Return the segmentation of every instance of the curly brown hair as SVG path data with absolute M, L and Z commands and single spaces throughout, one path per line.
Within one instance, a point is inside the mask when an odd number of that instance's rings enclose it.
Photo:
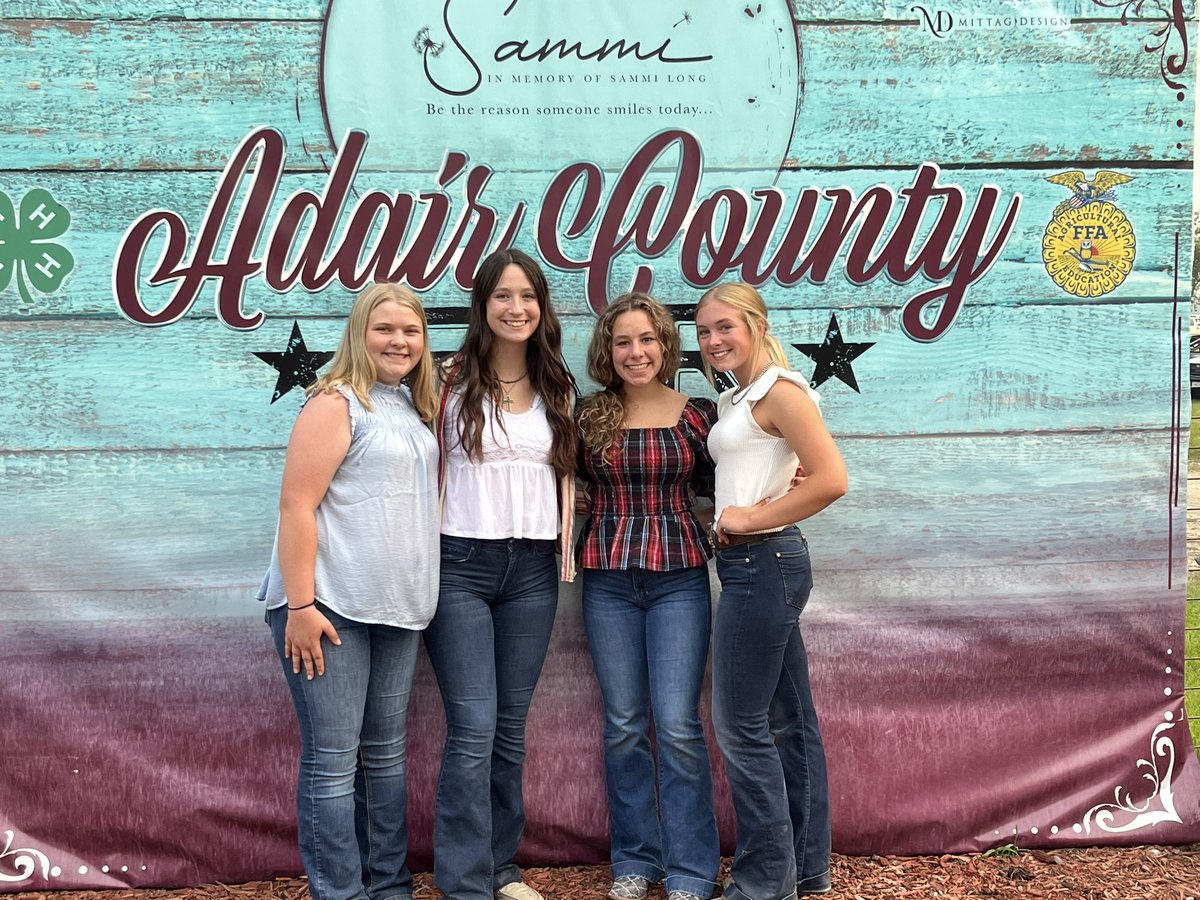
M 590 451 L 603 456 L 617 443 L 625 418 L 623 383 L 612 364 L 612 341 L 616 320 L 625 313 L 639 311 L 646 314 L 662 348 L 662 365 L 656 377 L 664 384 L 670 384 L 680 364 L 681 353 L 679 336 L 675 321 L 669 310 L 649 294 L 634 292 L 621 295 L 609 305 L 596 322 L 587 355 L 588 375 L 604 388 L 600 391 L 590 395 L 582 401 L 576 418 L 582 441 Z

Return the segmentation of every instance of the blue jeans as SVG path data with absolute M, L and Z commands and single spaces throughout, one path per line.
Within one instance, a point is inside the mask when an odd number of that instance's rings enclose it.
M 605 713 L 605 771 L 610 820 L 612 877 L 633 875 L 664 882 L 668 891 L 687 891 L 704 898 L 712 897 L 719 864 L 719 844 L 714 814 L 710 762 L 698 710 L 708 652 L 711 600 L 707 565 L 668 571 L 587 569 L 583 573 L 582 613 Z M 651 706 L 657 745 L 657 767 L 650 744 Z
M 723 894 L 727 900 L 786 900 L 805 888 L 817 887 L 828 879 L 831 833 L 825 754 L 810 689 L 806 654 L 798 619 L 808 599 L 812 581 L 807 545 L 798 529 L 792 527 L 766 539 L 717 551 L 717 567 L 722 587 L 714 628 L 713 671 L 713 719 L 718 742 L 724 755 L 737 819 L 737 846 L 730 883 Z
M 434 879 L 448 900 L 492 900 L 494 890 L 522 878 L 513 860 L 526 822 L 522 787 L 526 717 L 548 648 L 557 606 L 558 583 L 554 541 L 521 539 L 483 540 L 442 535 L 440 596 L 437 612 L 425 635 L 427 651 L 440 688 L 446 716 L 446 741 L 436 797 L 434 837 Z
M 294 673 L 291 660 L 283 658 L 287 608 L 269 610 L 268 619 L 296 712 L 301 744 L 297 798 L 299 846 L 313 900 L 385 900 L 412 897 L 412 879 L 406 864 L 408 840 L 407 817 L 406 718 L 419 644 L 419 632 L 410 629 L 352 621 L 321 605 L 320 609 L 338 631 L 340 647 L 322 638 L 326 674 L 311 679 Z

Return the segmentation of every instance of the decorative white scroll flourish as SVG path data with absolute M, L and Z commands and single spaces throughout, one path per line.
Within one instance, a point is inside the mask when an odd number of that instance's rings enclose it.
M 49 858 L 37 849 L 17 848 L 11 847 L 16 834 L 11 830 L 5 830 L 5 840 L 4 850 L 0 852 L 0 861 L 15 854 L 16 858 L 10 863 L 17 870 L 15 875 L 0 870 L 0 882 L 18 882 L 32 877 L 40 861 L 43 878 L 49 878 Z
M 1183 822 L 1175 808 L 1171 785 L 1175 755 L 1175 746 L 1171 736 L 1165 734 L 1178 723 L 1172 721 L 1159 723 L 1151 737 L 1151 753 L 1149 759 L 1138 759 L 1137 768 L 1143 771 L 1142 777 L 1152 785 L 1151 792 L 1143 803 L 1134 802 L 1131 792 L 1118 785 L 1114 791 L 1115 801 L 1098 804 L 1087 811 L 1083 818 L 1083 828 L 1090 836 L 1093 818 L 1098 829 L 1112 833 L 1121 833 L 1164 822 Z M 1114 824 L 1118 813 L 1128 814 L 1133 817 L 1120 824 Z M 1165 770 L 1159 772 L 1159 759 L 1165 760 Z M 1156 799 L 1160 808 L 1150 808 Z

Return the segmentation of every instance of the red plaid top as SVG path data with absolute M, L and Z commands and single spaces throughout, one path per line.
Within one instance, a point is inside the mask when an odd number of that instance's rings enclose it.
M 580 568 L 609 569 L 640 568 L 663 571 L 705 564 L 711 553 L 706 537 L 692 510 L 693 493 L 712 495 L 713 464 L 705 442 L 717 415 L 715 402 L 691 397 L 674 427 L 624 430 L 616 445 L 603 458 L 581 444 L 579 474 L 591 484 L 588 512 L 576 547 Z

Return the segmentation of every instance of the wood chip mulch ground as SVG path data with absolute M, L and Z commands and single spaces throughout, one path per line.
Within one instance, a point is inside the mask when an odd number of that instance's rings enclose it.
M 873 900 L 877 898 L 1090 898 L 1094 900 L 1200 900 L 1200 845 L 1012 851 L 1011 855 L 952 854 L 926 857 L 833 857 L 834 890 L 825 896 L 831 900 Z M 309 900 L 304 878 L 283 878 L 240 885 L 213 885 L 184 889 L 31 892 L 8 895 L 11 900 Z M 602 900 L 610 880 L 607 866 L 525 869 L 525 879 L 549 900 Z M 435 900 L 441 896 L 428 874 L 417 874 L 414 900 Z M 655 888 L 648 900 L 664 900 L 666 894 Z

